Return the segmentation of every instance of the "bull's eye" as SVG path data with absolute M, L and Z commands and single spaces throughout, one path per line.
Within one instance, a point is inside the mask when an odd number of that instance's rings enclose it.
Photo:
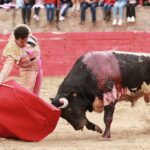
M 73 97 L 77 97 L 77 93 L 75 92 L 73 92 L 72 95 Z
M 67 107 L 67 111 L 70 112 L 71 112 L 71 108 L 69 107 Z

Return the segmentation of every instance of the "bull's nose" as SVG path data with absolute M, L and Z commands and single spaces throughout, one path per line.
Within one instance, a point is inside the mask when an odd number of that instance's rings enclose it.
M 85 120 L 81 121 L 83 122 L 77 123 L 73 126 L 75 130 L 83 130 L 84 126 L 85 126 L 87 121 L 86 122 L 86 118 Z
M 74 129 L 77 130 L 83 130 L 84 126 L 84 125 L 80 126 L 75 126 Z

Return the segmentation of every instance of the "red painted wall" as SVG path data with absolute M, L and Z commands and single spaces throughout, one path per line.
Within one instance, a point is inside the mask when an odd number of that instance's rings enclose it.
M 45 33 L 34 33 L 34 34 L 38 39 L 40 44 L 42 56 L 43 64 L 43 68 L 44 74 L 45 76 L 66 75 L 77 58 L 81 55 L 89 51 L 100 50 L 98 51 L 107 50 L 119 50 L 123 51 L 140 52 L 150 52 L 150 33 L 144 32 L 100 32 L 80 33 L 77 32 L 73 33 L 65 33 L 61 34 Z M 7 42 L 9 35 L 0 35 L 0 54 L 1 54 L 4 47 Z M 15 69 L 14 71 L 13 69 L 13 74 L 17 75 L 17 69 Z

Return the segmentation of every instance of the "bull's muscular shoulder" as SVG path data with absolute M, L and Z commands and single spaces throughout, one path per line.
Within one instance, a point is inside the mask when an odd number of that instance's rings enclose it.
M 93 74 L 94 75 L 96 76 L 98 83 L 99 88 L 102 88 L 107 80 L 111 78 L 115 81 L 115 83 L 119 85 L 121 81 L 120 70 L 118 69 L 120 69 L 119 65 L 118 60 L 115 56 L 113 51 L 98 51 L 94 52 L 91 52 L 84 55 L 83 59 L 83 63 L 85 63 L 86 64 L 88 69 L 90 69 Z

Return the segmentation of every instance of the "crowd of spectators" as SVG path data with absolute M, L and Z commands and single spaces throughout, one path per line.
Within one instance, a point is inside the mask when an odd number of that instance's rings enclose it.
M 100 6 L 103 10 L 103 19 L 109 22 L 112 15 L 112 25 L 117 25 L 121 26 L 123 23 L 123 17 L 126 16 L 127 23 L 128 22 L 135 22 L 136 20 L 136 8 L 135 8 L 138 4 L 137 0 L 86 0 L 0 0 L 0 7 L 3 8 L 7 9 L 14 8 L 20 8 L 21 10 L 23 23 L 29 25 L 30 25 L 31 16 L 31 12 L 33 9 L 34 13 L 33 18 L 37 21 L 41 20 L 40 19 L 39 15 L 40 11 L 40 9 L 45 9 L 47 21 L 48 23 L 52 23 L 56 14 L 57 20 L 61 21 L 65 21 L 68 10 L 70 8 L 73 15 L 77 14 L 76 13 L 76 12 L 80 12 L 80 25 L 85 25 L 86 11 L 89 7 L 91 11 L 91 20 L 94 26 L 96 22 L 96 8 Z M 150 4 L 150 0 L 144 0 L 143 3 L 144 6 L 149 6 Z M 126 9 L 126 11 L 123 10 Z M 127 12 L 126 13 L 126 14 L 123 13 Z

